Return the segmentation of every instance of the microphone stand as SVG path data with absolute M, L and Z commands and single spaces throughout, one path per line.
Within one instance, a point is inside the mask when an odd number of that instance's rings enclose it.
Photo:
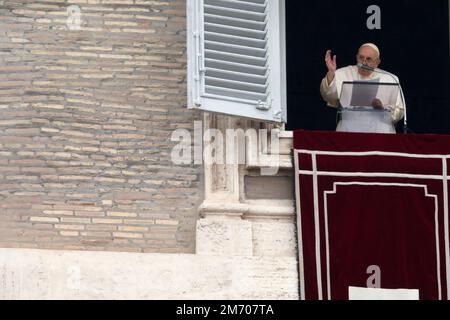
M 406 134 L 408 133 L 407 120 L 407 109 L 403 91 L 400 83 L 397 79 L 393 74 L 386 71 L 364 65 L 360 63 L 358 63 L 357 67 L 366 70 L 378 73 L 389 75 L 395 82 L 399 87 L 400 91 L 401 99 L 404 107 L 403 128 L 403 133 Z

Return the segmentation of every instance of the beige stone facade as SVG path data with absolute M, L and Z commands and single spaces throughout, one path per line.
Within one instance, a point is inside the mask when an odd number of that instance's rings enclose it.
M 1 299 L 76 299 L 81 298 L 186 299 L 298 299 L 297 259 L 290 134 L 283 131 L 281 135 L 277 175 L 261 176 L 261 169 L 267 166 L 257 142 L 246 145 L 246 163 L 238 165 L 175 165 L 170 157 L 174 144 L 170 137 L 175 128 L 194 132 L 194 121 L 202 121 L 203 129 L 252 128 L 273 128 L 254 121 L 187 110 L 186 1 L 112 0 L 56 0 L 28 1 L 0 0 L 0 267 L 2 292 Z M 81 10 L 80 24 L 74 28 L 67 22 L 73 12 L 67 9 L 74 4 Z

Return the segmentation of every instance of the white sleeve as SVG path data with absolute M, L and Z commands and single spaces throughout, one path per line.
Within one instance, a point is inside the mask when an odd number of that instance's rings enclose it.
M 404 105 L 403 101 L 401 97 L 401 93 L 399 92 L 397 99 L 396 105 L 395 106 L 391 112 L 391 119 L 393 123 L 397 123 L 399 120 L 403 118 L 404 114 Z
M 336 107 L 335 108 L 339 106 L 339 101 L 336 84 L 336 75 L 335 77 L 331 83 L 329 84 L 326 76 L 325 76 L 322 81 L 320 87 L 320 91 L 322 98 L 326 101 L 328 106 L 332 107 Z
M 391 76 L 395 78 L 395 82 L 399 85 L 399 90 L 395 105 L 396 106 L 391 107 L 391 119 L 394 124 L 398 122 L 399 120 L 403 118 L 404 114 L 404 108 L 405 108 L 401 93 L 401 87 L 400 82 L 397 76 L 392 74 L 393 75 Z

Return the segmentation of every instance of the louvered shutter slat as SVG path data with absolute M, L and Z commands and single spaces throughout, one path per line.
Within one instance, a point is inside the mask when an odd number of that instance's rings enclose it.
M 258 4 L 264 4 L 265 2 L 265 0 L 246 0 L 244 1 Z
M 229 61 L 238 63 L 251 65 L 263 67 L 266 65 L 266 59 L 252 56 L 236 54 L 210 50 L 205 50 L 205 56 L 212 59 L 219 60 Z M 205 71 L 208 72 L 208 70 Z
M 246 11 L 263 13 L 265 12 L 265 8 L 264 4 L 245 1 L 235 0 L 208 0 L 207 3 L 214 6 L 224 7 L 231 8 L 243 11 Z
M 238 54 L 243 55 L 250 55 L 261 58 L 266 56 L 266 50 L 262 49 L 236 45 L 225 43 L 210 41 L 205 41 L 205 49 L 209 50 L 225 52 Z
M 227 61 L 216 60 L 212 59 L 206 59 L 205 62 L 205 66 L 208 68 L 214 68 L 224 70 L 239 72 L 244 72 L 248 74 L 261 75 L 265 75 L 267 71 L 265 67 L 261 67 L 246 65 L 241 64 Z
M 230 44 L 259 48 L 265 48 L 266 44 L 266 41 L 262 40 L 248 38 L 237 36 L 228 35 L 208 32 L 205 32 L 205 40 L 208 40 L 217 42 L 221 42 L 226 44 Z
M 218 24 L 238 27 L 257 30 L 264 31 L 265 27 L 265 23 L 263 22 L 252 21 L 241 19 L 216 15 L 209 14 L 205 14 L 205 21 L 208 21 L 212 23 Z
M 212 6 L 205 4 L 204 8 L 205 10 L 205 14 L 222 15 L 220 16 L 231 17 L 241 19 L 246 19 L 246 20 L 263 22 L 265 19 L 265 14 L 263 13 L 251 12 L 242 10 L 238 10 L 229 8 Z
M 256 102 L 267 98 L 267 54 L 266 7 L 265 3 L 230 0 L 205 0 L 204 13 L 204 29 L 205 33 L 204 54 L 206 61 L 213 59 L 218 62 L 212 70 L 209 65 L 205 63 L 205 92 L 209 94 L 218 94 L 233 98 L 239 97 Z M 222 69 L 219 62 L 235 63 L 240 65 L 241 69 Z M 249 67 L 260 67 L 260 73 L 255 75 Z M 219 90 L 222 88 L 227 90 Z
M 205 31 L 217 33 L 222 34 L 227 34 L 232 35 L 249 38 L 253 39 L 264 40 L 266 36 L 266 32 L 265 31 L 261 31 L 249 29 L 247 29 L 240 27 L 229 26 L 217 24 L 210 23 L 206 22 L 205 25 Z
M 250 100 L 259 100 L 263 101 L 266 99 L 266 95 L 247 91 L 235 90 L 227 88 L 222 87 L 206 86 L 207 91 L 213 93 L 213 94 L 231 96 L 235 98 L 245 99 Z
M 237 90 L 246 91 L 257 92 L 263 94 L 265 94 L 266 90 L 266 85 L 256 84 L 248 82 L 238 81 L 208 76 L 208 84 L 212 86 L 221 87 Z
M 215 69 L 211 68 L 209 71 L 209 75 L 212 77 L 217 78 L 232 80 L 244 82 L 248 82 L 258 84 L 266 84 L 267 80 L 265 76 L 260 76 L 247 73 L 236 72 L 225 70 Z

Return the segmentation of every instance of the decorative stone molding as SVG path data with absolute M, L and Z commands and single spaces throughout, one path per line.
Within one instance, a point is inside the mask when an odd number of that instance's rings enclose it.
M 274 153 L 269 138 L 267 143 L 260 143 L 261 136 L 257 135 L 257 141 L 247 138 L 245 144 L 245 163 L 239 164 L 211 164 L 208 153 L 204 153 L 205 183 L 205 199 L 199 208 L 200 218 L 197 223 L 196 253 L 201 255 L 250 256 L 258 255 L 281 256 L 295 256 L 296 249 L 295 230 L 295 208 L 293 199 L 247 199 L 244 184 L 244 177 L 252 172 L 252 177 L 258 176 L 261 168 L 276 166 L 279 171 L 291 171 L 293 166 L 291 157 L 292 139 L 292 132 L 279 131 L 278 135 L 276 159 L 277 163 L 267 161 L 269 155 Z M 225 137 L 226 129 L 266 129 L 268 135 L 274 129 L 275 125 L 261 123 L 249 120 L 214 114 L 204 114 L 204 132 L 210 129 L 220 130 Z M 224 156 L 229 152 L 239 152 L 238 146 L 231 150 L 226 145 L 227 141 L 213 141 L 207 139 L 207 144 L 223 143 Z

